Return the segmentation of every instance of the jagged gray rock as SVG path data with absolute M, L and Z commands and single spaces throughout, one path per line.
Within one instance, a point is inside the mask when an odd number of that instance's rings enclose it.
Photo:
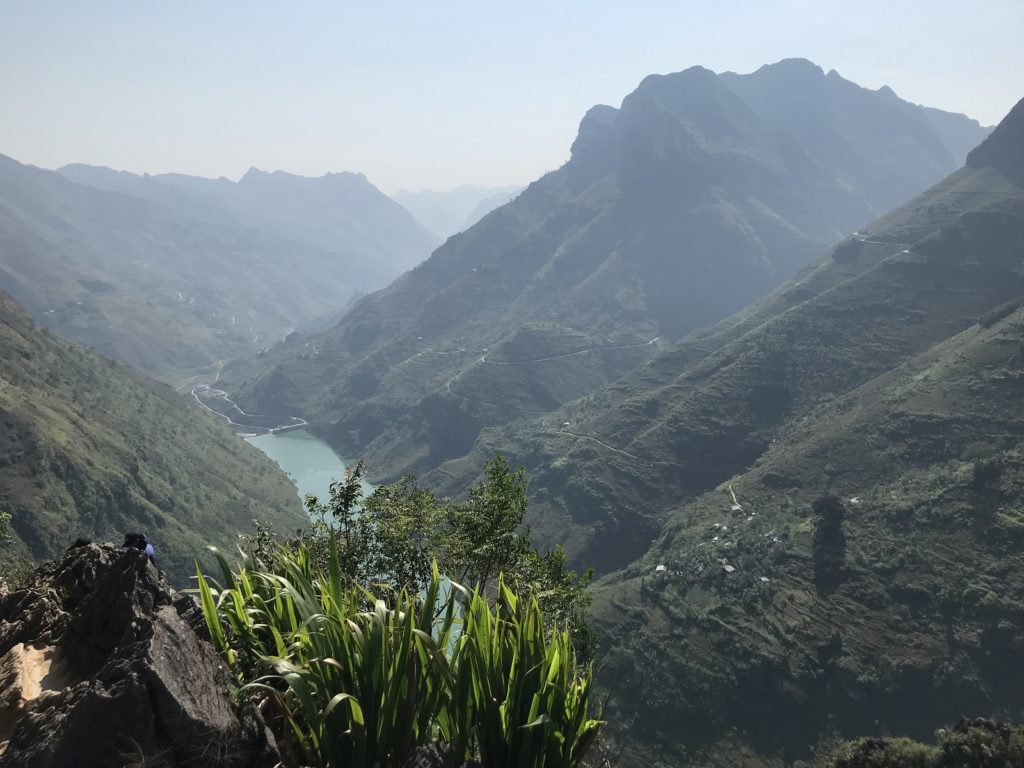
M 191 599 L 172 590 L 142 552 L 107 545 L 87 544 L 70 548 L 62 557 L 39 568 L 22 588 L 0 596 L 0 765 L 22 768 L 87 768 L 118 765 L 269 768 L 281 761 L 272 735 L 254 711 L 238 711 L 227 695 L 230 679 L 214 650 L 194 629 L 196 608 Z

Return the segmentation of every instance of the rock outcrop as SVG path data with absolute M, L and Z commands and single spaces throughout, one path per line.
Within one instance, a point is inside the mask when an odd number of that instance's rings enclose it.
M 171 767 L 228 766 L 235 768 L 270 768 L 281 760 L 272 735 L 255 712 L 239 711 L 228 697 L 229 678 L 213 648 L 196 633 L 202 618 L 192 599 L 172 590 L 142 552 L 107 545 L 85 544 L 70 548 L 62 557 L 37 569 L 23 588 L 0 596 L 0 765 L 30 768 L 82 768 L 135 765 Z

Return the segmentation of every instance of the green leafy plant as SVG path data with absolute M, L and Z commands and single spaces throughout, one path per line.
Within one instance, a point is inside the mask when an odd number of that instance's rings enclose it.
M 580 765 L 584 756 L 599 736 L 604 722 L 589 716 L 592 670 L 589 665 L 581 675 L 568 631 L 546 634 L 541 609 L 536 597 L 520 598 L 499 579 L 498 598 L 492 605 L 475 592 L 468 596 L 464 629 L 453 663 L 455 681 L 451 707 L 456 726 L 450 729 L 460 737 L 473 740 L 485 766 L 566 767 Z M 457 753 L 466 752 L 462 742 L 458 744 Z
M 434 742 L 449 744 L 460 761 L 479 754 L 486 765 L 577 766 L 604 726 L 602 720 L 588 716 L 593 669 L 579 665 L 566 630 L 547 631 L 536 595 L 520 599 L 499 579 L 497 600 L 488 600 L 481 590 L 445 583 L 435 562 L 422 595 L 403 589 L 371 590 L 344 578 L 338 534 L 330 537 L 326 571 L 315 567 L 306 546 L 270 548 L 259 561 L 248 555 L 234 571 L 220 552 L 216 554 L 224 586 L 206 578 L 197 565 L 200 600 L 213 643 L 239 682 L 241 693 L 265 702 L 289 764 L 399 768 L 416 746 Z

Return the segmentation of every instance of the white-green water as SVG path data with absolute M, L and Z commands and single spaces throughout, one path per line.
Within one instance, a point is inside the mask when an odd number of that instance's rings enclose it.
M 304 430 L 295 430 L 281 433 L 274 433 L 245 438 L 248 442 L 258 448 L 277 463 L 296 484 L 300 498 L 304 498 L 306 494 L 312 494 L 325 503 L 330 497 L 330 483 L 344 478 L 346 465 L 328 444 Z M 372 486 L 363 483 L 364 493 L 372 492 Z

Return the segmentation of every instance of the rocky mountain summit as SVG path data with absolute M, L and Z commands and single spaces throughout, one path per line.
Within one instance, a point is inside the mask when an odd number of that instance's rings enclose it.
M 226 694 L 229 678 L 213 648 L 197 634 L 203 618 L 190 597 L 175 592 L 141 552 L 107 545 L 83 544 L 70 548 L 62 557 L 39 568 L 22 588 L 0 596 L 0 763 L 6 766 L 45 768 L 127 765 L 253 768 L 276 765 L 280 758 L 272 735 L 255 712 L 236 709 Z

